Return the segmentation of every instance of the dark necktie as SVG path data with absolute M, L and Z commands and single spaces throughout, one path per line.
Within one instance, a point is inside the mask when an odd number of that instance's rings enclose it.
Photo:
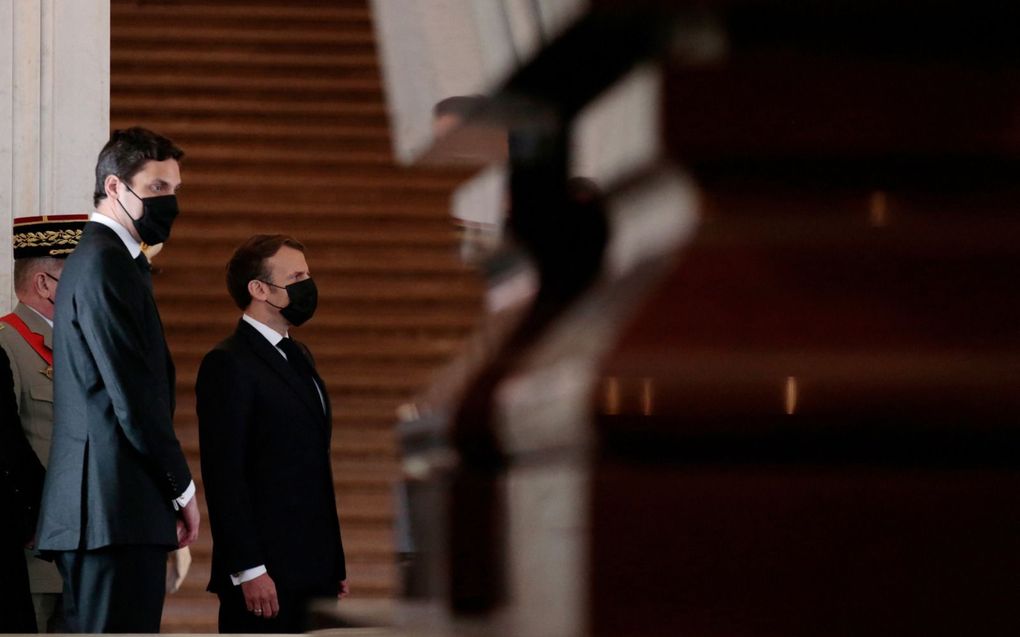
M 310 392 L 309 396 L 314 398 L 315 404 L 322 405 L 317 385 L 314 379 L 314 373 L 311 366 L 305 354 L 298 346 L 295 342 L 287 337 L 283 337 L 277 345 L 287 356 L 287 361 L 304 383 Z
M 144 253 L 140 253 L 135 259 L 135 262 L 140 271 L 145 282 L 150 291 L 152 291 L 151 267 L 147 257 L 146 257 Z

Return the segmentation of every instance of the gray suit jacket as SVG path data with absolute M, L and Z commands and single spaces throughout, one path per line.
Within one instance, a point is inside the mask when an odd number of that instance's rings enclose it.
M 165 545 L 169 548 L 177 546 L 173 499 L 180 496 L 190 483 L 191 474 L 172 426 L 174 403 L 174 371 L 153 296 L 148 271 L 139 267 L 115 232 L 99 223 L 87 223 L 79 244 L 65 265 L 58 293 L 54 331 L 54 432 L 38 527 L 38 546 L 42 551 L 88 549 L 127 544 Z

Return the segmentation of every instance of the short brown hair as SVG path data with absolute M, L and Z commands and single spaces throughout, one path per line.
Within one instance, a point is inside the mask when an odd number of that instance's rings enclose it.
M 98 156 L 95 173 L 96 179 L 93 200 L 96 206 L 101 200 L 106 198 L 105 187 L 105 178 L 110 175 L 115 175 L 123 181 L 129 182 L 143 167 L 147 161 L 163 161 L 169 159 L 180 161 L 185 153 L 170 139 L 142 127 L 134 127 L 115 131 Z
M 266 260 L 273 257 L 284 245 L 304 253 L 305 246 L 291 236 L 280 234 L 259 234 L 251 237 L 236 249 L 226 267 L 226 280 L 228 292 L 239 309 L 246 310 L 253 300 L 248 290 L 248 283 L 253 280 L 264 280 L 269 274 L 266 269 Z

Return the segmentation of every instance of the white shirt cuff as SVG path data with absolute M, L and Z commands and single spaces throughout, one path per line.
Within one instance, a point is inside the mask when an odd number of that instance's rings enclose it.
M 264 564 L 256 567 L 242 571 L 238 573 L 229 575 L 232 583 L 236 586 L 260 576 L 268 572 Z
M 179 510 L 187 505 L 195 495 L 196 489 L 194 481 L 191 481 L 183 494 L 173 500 L 174 509 Z

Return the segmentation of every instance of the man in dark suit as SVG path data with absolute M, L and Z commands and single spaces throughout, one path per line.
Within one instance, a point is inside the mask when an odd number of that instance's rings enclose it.
M 220 598 L 219 628 L 221 632 L 290 633 L 306 630 L 306 603 L 315 598 L 347 595 L 345 562 L 336 507 L 330 456 L 331 410 L 327 392 L 306 347 L 290 339 L 288 330 L 309 320 L 317 304 L 317 290 L 309 273 L 302 244 L 284 235 L 255 235 L 236 250 L 227 267 L 227 289 L 243 315 L 234 333 L 204 356 L 196 384 L 202 470 L 213 538 L 212 573 L 208 588 Z
M 69 257 L 58 289 L 54 330 L 54 431 L 38 527 L 38 549 L 54 557 L 64 579 L 64 606 L 69 632 L 159 632 L 164 594 L 167 551 L 190 544 L 197 537 L 199 518 L 192 477 L 172 426 L 175 373 L 153 296 L 147 259 L 141 253 L 142 243 L 163 243 L 177 213 L 175 192 L 181 181 L 178 162 L 183 154 L 171 141 L 148 130 L 135 128 L 115 132 L 98 157 L 93 212 L 74 253 Z
M 7 513 L 5 521 L 0 524 L 0 633 L 36 633 L 36 623 L 30 591 L 27 567 L 23 548 L 32 541 L 44 475 L 44 469 L 25 437 L 21 427 L 14 387 L 14 379 L 5 350 L 0 347 L 0 496 L 6 504 Z

